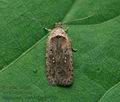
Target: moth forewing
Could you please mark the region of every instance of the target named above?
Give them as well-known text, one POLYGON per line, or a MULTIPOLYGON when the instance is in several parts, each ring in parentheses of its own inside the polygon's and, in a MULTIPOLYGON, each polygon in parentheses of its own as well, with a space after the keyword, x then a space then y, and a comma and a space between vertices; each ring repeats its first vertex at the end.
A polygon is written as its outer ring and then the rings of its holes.
POLYGON ((72 52, 71 43, 66 33, 62 27, 62 25, 58 23, 57 23, 54 29, 50 31, 48 38, 46 50, 46 65, 47 77, 50 84, 55 85, 53 84, 58 85, 62 85, 66 86, 67 85, 71 85, 73 81, 73 76, 72 59, 72 52))

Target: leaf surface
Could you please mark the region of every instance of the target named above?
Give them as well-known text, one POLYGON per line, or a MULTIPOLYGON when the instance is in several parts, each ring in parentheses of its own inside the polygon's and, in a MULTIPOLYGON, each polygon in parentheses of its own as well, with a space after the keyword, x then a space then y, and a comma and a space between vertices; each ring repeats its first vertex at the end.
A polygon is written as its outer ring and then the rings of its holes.
MULTIPOLYGON (((3 68, 0 72, 0 98, 1 102, 38 102, 99 102, 99 100, 109 89, 120 81, 120 43, 120 18, 119 14, 120 4, 119 0, 100 1, 100 0, 92 1, 94 0, 78 0, 74 1, 68 0, 30 0, 20 1, 12 0, 10 1, 1 1, 1 7, 4 13, 0 13, 1 24, 0 45, 1 46, 0 53, 1 58, 0 61, 1 68, 3 68), (71 87, 64 87, 50 86, 47 81, 45 71, 45 53, 46 41, 48 34, 42 29, 45 27, 53 28, 54 23, 60 20, 68 25, 69 28, 68 35, 72 42, 72 46, 77 49, 77 52, 73 52, 74 83, 71 87), (14 7, 22 11, 21 12, 14 9, 14 7), (34 35, 38 32, 38 36, 34 35)), ((101 102, 108 102, 106 101, 100 101, 101 102)))

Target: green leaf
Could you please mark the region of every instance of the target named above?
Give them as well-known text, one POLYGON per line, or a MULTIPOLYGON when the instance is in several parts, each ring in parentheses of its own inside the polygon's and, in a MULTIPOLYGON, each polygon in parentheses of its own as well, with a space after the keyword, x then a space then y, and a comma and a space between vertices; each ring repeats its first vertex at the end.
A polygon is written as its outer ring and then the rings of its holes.
POLYGON ((19 1, 15 0, 9 1, 0 1, 1 8, 0 19, 0 32, 1 30, 0 39, 0 65, 2 70, 0 72, 0 101, 3 102, 66 102, 97 102, 105 93, 109 89, 120 81, 120 43, 120 15, 119 17, 120 11, 120 1, 118 0, 95 0, 97 1, 89 0, 28 0, 24 0, 19 1), (45 72, 45 49, 46 45, 47 33, 43 29, 44 27, 53 28, 54 22, 61 21, 65 23, 69 28, 68 35, 71 39, 73 48, 77 48, 77 52, 73 53, 74 82, 74 84, 70 87, 63 87, 51 86, 48 84, 45 72))
POLYGON ((119 83, 115 85, 106 92, 100 100, 99 102, 119 102, 120 100, 120 81, 119 83))

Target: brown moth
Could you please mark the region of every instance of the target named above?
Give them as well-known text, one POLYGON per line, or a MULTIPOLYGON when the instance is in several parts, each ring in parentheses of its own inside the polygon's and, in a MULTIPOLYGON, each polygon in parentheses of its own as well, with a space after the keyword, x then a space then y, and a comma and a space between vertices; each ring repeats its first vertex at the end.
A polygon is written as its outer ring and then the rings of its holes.
POLYGON ((46 54, 46 65, 47 77, 50 84, 55 85, 61 85, 65 86, 67 85, 71 85, 73 81, 73 75, 72 58, 72 50, 70 41, 64 29, 63 28, 61 23, 57 23, 56 22, 55 27, 53 30, 49 30, 50 33, 49 34, 47 43, 46 54))

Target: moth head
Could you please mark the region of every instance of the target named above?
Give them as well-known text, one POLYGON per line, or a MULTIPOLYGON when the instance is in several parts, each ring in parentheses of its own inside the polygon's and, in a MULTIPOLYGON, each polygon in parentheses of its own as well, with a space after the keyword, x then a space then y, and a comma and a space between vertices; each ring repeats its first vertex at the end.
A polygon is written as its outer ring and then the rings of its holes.
POLYGON ((61 22, 58 22, 56 23, 55 24, 56 29, 58 27, 62 28, 62 23, 61 22))
POLYGON ((63 26, 61 22, 57 22, 56 24, 55 22, 55 27, 52 31, 52 33, 51 31, 52 36, 66 36, 66 33, 63 26))

